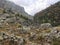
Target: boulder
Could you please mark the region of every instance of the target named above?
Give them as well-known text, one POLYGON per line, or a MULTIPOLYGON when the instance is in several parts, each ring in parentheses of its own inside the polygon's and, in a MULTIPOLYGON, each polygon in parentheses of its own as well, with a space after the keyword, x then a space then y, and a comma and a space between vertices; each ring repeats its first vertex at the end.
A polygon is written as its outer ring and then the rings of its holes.
POLYGON ((52 25, 49 23, 44 23, 40 25, 40 29, 45 30, 49 28, 52 28, 52 25))

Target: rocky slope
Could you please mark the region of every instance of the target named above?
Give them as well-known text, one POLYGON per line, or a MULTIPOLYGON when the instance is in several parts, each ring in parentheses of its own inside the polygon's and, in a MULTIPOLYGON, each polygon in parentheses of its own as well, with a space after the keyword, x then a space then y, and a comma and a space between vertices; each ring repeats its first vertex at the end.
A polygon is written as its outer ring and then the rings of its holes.
POLYGON ((42 24, 41 24, 39 28, 35 28, 34 26, 27 26, 29 27, 25 26, 24 26, 17 22, 13 24, 11 23, 6 22, 4 23, 0 23, 0 45, 60 45, 60 26, 56 27, 52 27, 52 25, 48 23, 42 24))
POLYGON ((23 7, 19 6, 14 3, 7 0, 0 0, 0 8, 4 8, 5 10, 9 10, 9 9, 13 12, 17 12, 23 15, 24 16, 30 18, 28 19, 32 19, 32 16, 31 16, 25 12, 23 7))
POLYGON ((46 9, 41 11, 40 13, 39 11, 36 15, 35 13, 34 20, 38 25, 42 23, 50 23, 54 26, 60 25, 60 2, 55 3, 57 4, 52 5, 46 9))
MULTIPOLYGON (((33 25, 32 22, 35 22, 24 16, 21 14, 18 13, 18 11, 16 12, 16 11, 13 12, 10 8, 7 8, 7 9, 4 8, 0 8, 0 45, 60 45, 60 26, 54 27, 50 23, 44 23, 38 26, 37 25, 33 25), (7 9, 8 9, 8 10, 7 9)), ((1 1, 1 0, 0 0, 1 1)), ((3 0, 2 1, 3 1, 3 0)))
POLYGON ((31 25, 31 20, 27 19, 29 18, 24 17, 21 15, 17 13, 15 14, 16 13, 12 14, 14 13, 8 11, 8 12, 4 10, 6 9, 0 8, 0 9, 0 45, 57 45, 55 44, 59 45, 60 45, 59 41, 60 43, 60 26, 56 27, 51 27, 53 26, 49 23, 44 23, 40 25, 40 26, 36 28, 36 26, 31 25), (57 43, 55 43, 55 42, 56 42, 57 43))

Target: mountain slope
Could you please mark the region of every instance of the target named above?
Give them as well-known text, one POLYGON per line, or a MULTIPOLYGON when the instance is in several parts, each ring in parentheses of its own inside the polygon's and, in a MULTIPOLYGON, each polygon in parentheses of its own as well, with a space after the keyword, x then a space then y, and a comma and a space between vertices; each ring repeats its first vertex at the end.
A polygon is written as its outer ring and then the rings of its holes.
POLYGON ((55 3, 57 4, 52 5, 46 9, 41 11, 42 12, 38 12, 36 15, 35 13, 34 20, 36 23, 37 24, 46 23, 50 23, 54 26, 60 25, 60 2, 55 3))
POLYGON ((9 10, 9 9, 13 12, 17 12, 23 15, 24 16, 30 18, 28 19, 32 19, 32 16, 29 15, 25 12, 23 7, 19 6, 14 3, 7 0, 0 0, 0 8, 4 8, 5 10, 9 10))
POLYGON ((24 8, 17 5, 12 2, 11 2, 7 0, 0 0, 0 23, 10 23, 8 24, 14 23, 13 26, 16 22, 17 23, 27 26, 27 25, 31 25, 32 21, 32 16, 28 15, 24 10, 24 8), (2 20, 2 21, 1 22, 1 20, 2 20))

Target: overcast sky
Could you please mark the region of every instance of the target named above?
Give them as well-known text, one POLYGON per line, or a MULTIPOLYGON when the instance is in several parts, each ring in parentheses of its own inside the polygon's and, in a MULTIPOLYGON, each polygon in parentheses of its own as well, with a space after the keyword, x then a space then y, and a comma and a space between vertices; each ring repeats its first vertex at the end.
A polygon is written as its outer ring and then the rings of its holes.
POLYGON ((28 14, 33 15, 38 12, 44 9, 57 2, 60 1, 60 0, 9 0, 15 3, 20 6, 23 6, 25 10, 28 14))

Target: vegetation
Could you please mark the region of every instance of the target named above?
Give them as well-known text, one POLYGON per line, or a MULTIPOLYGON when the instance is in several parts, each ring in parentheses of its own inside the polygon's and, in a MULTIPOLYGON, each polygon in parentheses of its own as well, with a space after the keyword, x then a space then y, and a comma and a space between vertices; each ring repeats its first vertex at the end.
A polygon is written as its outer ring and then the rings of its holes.
POLYGON ((52 42, 53 45, 60 45, 60 39, 58 39, 54 37, 53 41, 52 42))
POLYGON ((43 23, 50 23, 54 26, 60 25, 60 2, 56 3, 56 4, 51 6, 44 10, 36 14, 35 15, 34 20, 35 22, 40 24, 43 23))

